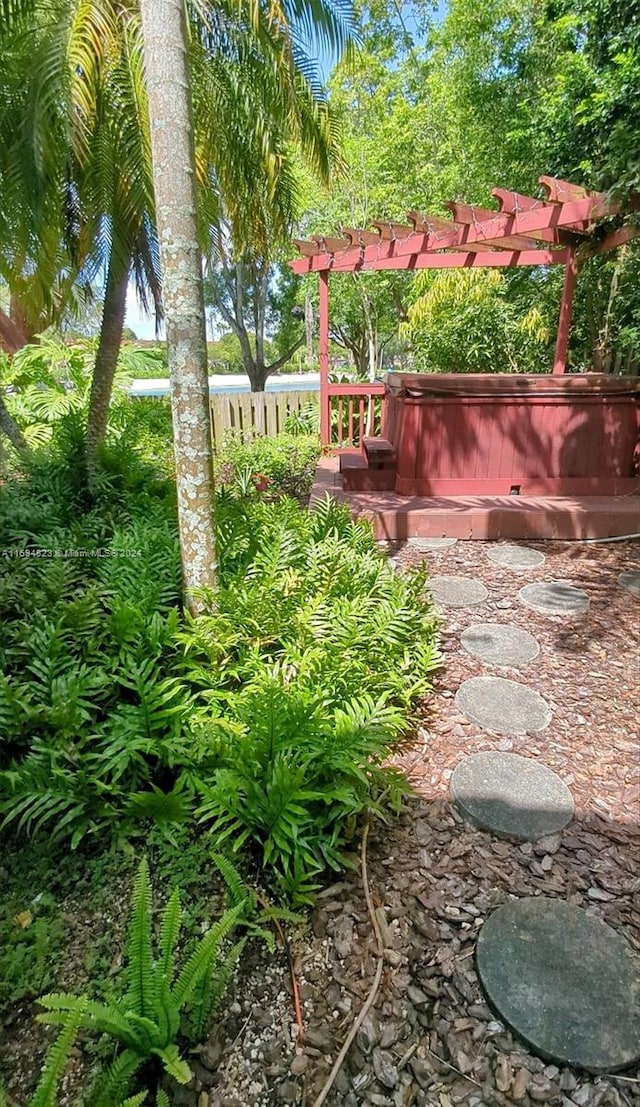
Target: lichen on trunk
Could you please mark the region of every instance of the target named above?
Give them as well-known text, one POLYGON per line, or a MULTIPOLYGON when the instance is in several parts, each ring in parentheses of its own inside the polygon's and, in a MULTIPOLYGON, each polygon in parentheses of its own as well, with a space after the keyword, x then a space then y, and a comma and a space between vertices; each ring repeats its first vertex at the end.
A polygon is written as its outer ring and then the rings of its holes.
POLYGON ((217 577, 214 510, 213 458, 210 422, 205 315, 201 260, 197 235, 195 169, 184 0, 140 0, 149 109, 156 213, 163 278, 163 294, 170 378, 180 538, 186 603, 195 612, 203 607, 202 591, 215 588, 217 577))

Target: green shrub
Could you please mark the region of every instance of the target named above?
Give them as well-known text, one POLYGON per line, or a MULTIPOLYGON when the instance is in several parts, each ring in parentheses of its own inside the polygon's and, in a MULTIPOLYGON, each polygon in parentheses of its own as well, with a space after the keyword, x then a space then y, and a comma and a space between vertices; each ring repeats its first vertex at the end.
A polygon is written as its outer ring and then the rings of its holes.
POLYGON ((429 675, 439 662, 433 613, 424 595, 424 573, 397 576, 378 550, 369 524, 352 521, 347 510, 328 500, 311 514, 288 499, 275 504, 229 501, 220 512, 221 587, 215 612, 192 619, 178 636, 185 650, 186 682, 192 701, 188 754, 196 764, 196 786, 201 796, 198 817, 211 825, 213 835, 238 850, 251 843, 280 888, 297 903, 309 899, 320 873, 328 866, 339 869, 344 863, 344 844, 356 816, 368 808, 383 813, 382 796, 398 799, 403 779, 384 763, 401 733, 407 729, 412 702, 429 688, 429 675))
POLYGON ((140 488, 132 489, 132 473, 127 482, 105 475, 99 501, 87 511, 72 468, 74 444, 62 446, 58 426, 48 458, 35 457, 31 473, 0 488, 0 547, 5 551, 0 582, 0 755, 2 806, 5 819, 33 832, 45 829, 55 837, 69 837, 75 845, 84 835, 123 835, 140 816, 135 804, 136 793, 162 786, 170 792, 175 780, 171 742, 177 731, 182 708, 169 678, 175 650, 172 639, 179 622, 180 562, 172 498, 144 485, 144 473, 139 474, 140 488))
POLYGON ((209 610, 195 621, 181 613, 175 491, 170 481, 158 478, 154 457, 162 445, 164 418, 155 407, 142 457, 133 445, 146 416, 127 400, 134 417, 107 452, 96 500, 88 501, 78 470, 83 441, 77 412, 57 420, 46 453, 35 453, 23 478, 0 485, 0 547, 8 551, 0 581, 0 811, 4 824, 72 843, 123 840, 156 824, 166 830, 201 819, 217 840, 249 846, 269 880, 295 901, 308 900, 323 869, 343 865, 346 840, 358 815, 368 808, 383 811, 382 796, 397 798, 402 780, 384 765, 438 661, 434 617, 424 596, 424 573, 397 575, 377 548, 369 523, 351 521, 348 511, 328 501, 309 514, 291 495, 308 486, 319 450, 317 438, 302 435, 228 443, 225 465, 233 471, 229 487, 220 487, 217 500, 219 585, 209 610))
POLYGON ((216 458, 216 479, 219 486, 242 495, 255 494, 260 486, 270 496, 285 494, 302 499, 310 492, 320 451, 318 434, 288 433, 272 437, 259 437, 247 443, 237 436, 229 435, 216 458), (267 478, 263 483, 259 478, 267 478))
MULTIPOLYGON (((22 348, 11 360, 5 359, 2 368, 2 384, 9 389, 7 403, 22 429, 29 446, 33 448, 42 447, 50 441, 55 427, 61 418, 71 413, 86 412, 98 343, 98 339, 79 339, 70 343, 53 329, 44 333, 37 341, 22 348)), ((130 402, 126 390, 132 379, 139 376, 157 377, 158 358, 154 350, 125 344, 121 348, 115 380, 111 417, 112 427, 117 421, 117 409, 130 402)))
POLYGON ((466 373, 548 372, 551 355, 552 327, 543 295, 532 293, 524 300, 514 297, 509 278, 497 270, 452 270, 437 272, 425 270, 416 276, 412 289, 412 301, 407 308, 407 320, 400 325, 400 337, 409 342, 415 358, 414 369, 427 372, 466 373))

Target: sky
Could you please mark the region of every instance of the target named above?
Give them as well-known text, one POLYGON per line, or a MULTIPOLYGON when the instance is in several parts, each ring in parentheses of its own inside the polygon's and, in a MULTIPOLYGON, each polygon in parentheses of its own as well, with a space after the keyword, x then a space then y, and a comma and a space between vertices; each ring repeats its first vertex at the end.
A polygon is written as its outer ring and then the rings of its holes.
MULTIPOLYGON (((137 338, 145 340, 151 340, 156 338, 155 327, 155 318, 146 315, 142 310, 137 300, 134 286, 130 283, 127 294, 125 324, 126 327, 131 329, 135 334, 137 338)), ((159 337, 164 338, 164 327, 162 329, 159 337)))

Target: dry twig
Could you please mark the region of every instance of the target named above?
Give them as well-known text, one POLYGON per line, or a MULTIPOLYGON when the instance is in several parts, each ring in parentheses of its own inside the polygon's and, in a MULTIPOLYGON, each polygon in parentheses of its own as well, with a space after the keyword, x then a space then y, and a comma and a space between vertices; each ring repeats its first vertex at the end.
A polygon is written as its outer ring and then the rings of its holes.
POLYGON ((320 1093, 314 1102, 313 1107, 322 1107, 332 1087, 359 1029, 375 1001, 382 977, 384 958, 384 946, 369 887, 367 869, 367 846, 369 830, 368 819, 364 828, 361 851, 361 861, 362 881, 365 898, 376 940, 378 962, 373 983, 367 998, 354 1022, 329 1075, 320 1093))

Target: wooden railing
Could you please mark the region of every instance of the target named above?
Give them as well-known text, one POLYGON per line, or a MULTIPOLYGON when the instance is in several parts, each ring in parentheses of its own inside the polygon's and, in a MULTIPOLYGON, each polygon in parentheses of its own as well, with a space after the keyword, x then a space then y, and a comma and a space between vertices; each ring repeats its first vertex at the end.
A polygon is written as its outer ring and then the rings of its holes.
POLYGON ((216 448, 220 447, 227 431, 240 433, 246 440, 261 435, 273 436, 283 432, 288 416, 318 402, 320 392, 308 391, 283 391, 281 392, 243 393, 229 393, 211 394, 210 399, 210 408, 213 440, 216 448))
POLYGON ((325 431, 323 445, 330 445, 340 448, 359 446, 363 437, 380 434, 382 399, 385 390, 383 384, 373 383, 347 383, 345 384, 328 384, 325 402, 327 406, 327 417, 323 421, 325 431))

